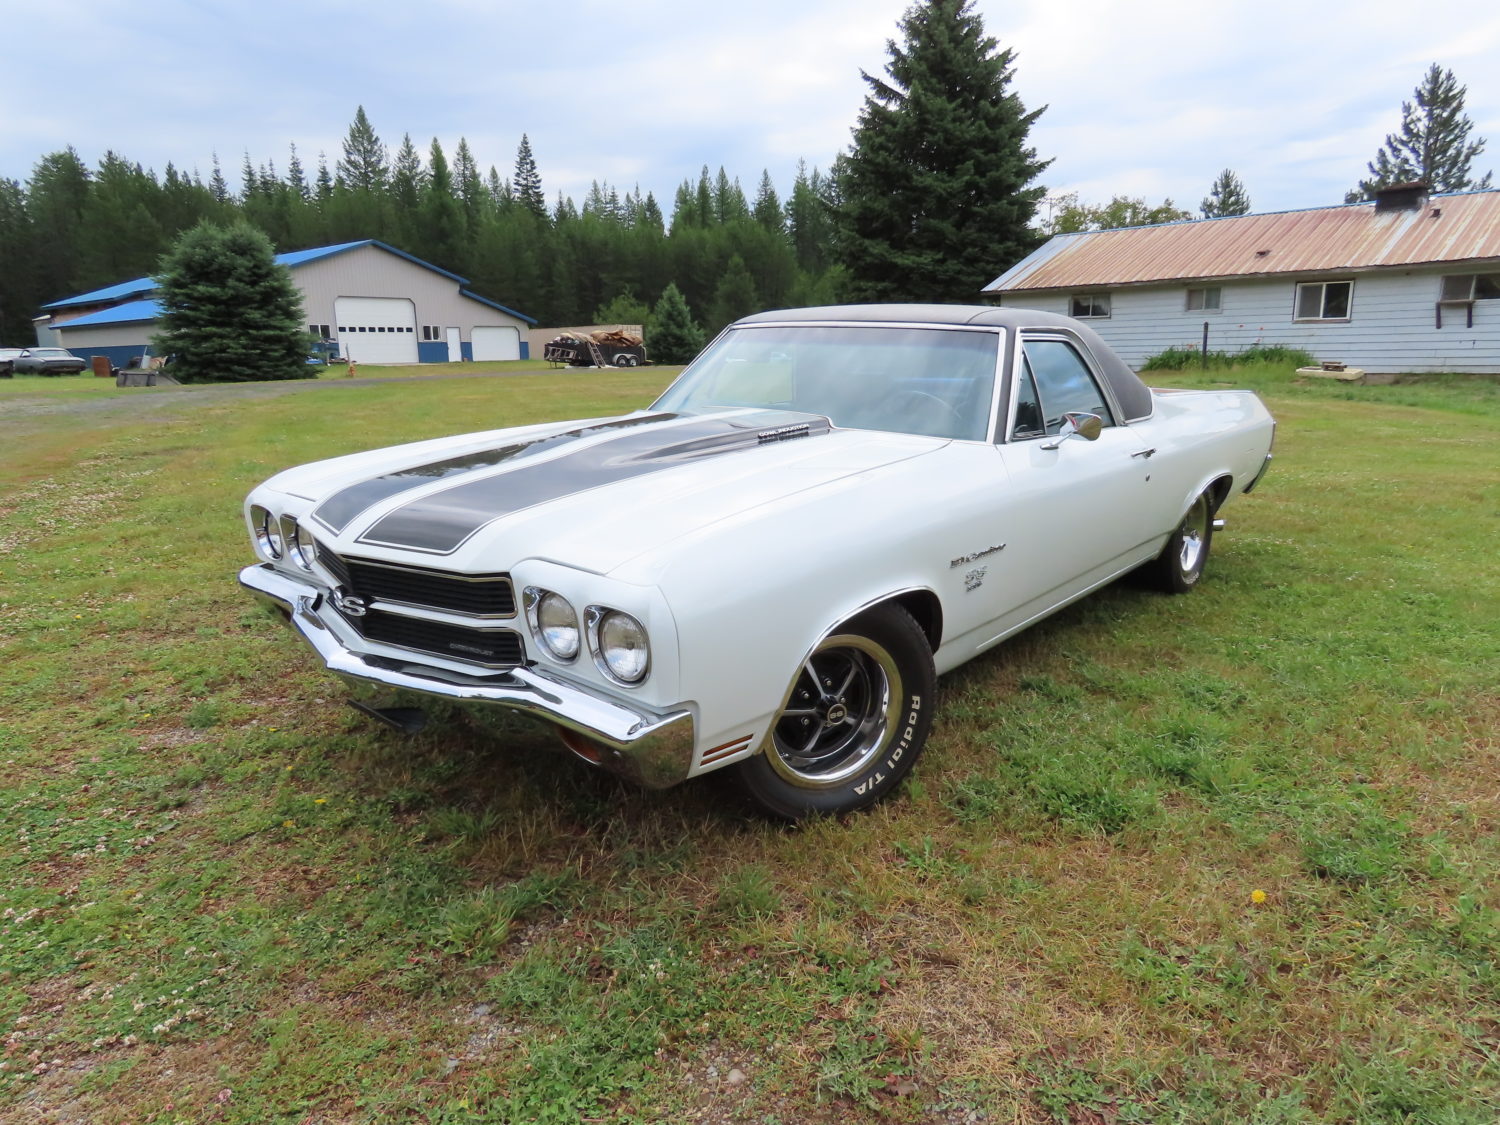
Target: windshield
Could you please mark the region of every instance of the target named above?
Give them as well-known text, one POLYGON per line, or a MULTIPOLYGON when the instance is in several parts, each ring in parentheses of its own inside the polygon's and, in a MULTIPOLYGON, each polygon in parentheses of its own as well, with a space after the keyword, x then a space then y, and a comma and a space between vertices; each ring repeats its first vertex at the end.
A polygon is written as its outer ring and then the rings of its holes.
POLYGON ((767 407, 823 415, 837 426, 972 440, 986 439, 1001 334, 993 329, 917 328, 864 325, 828 326, 796 325, 739 326, 722 336, 684 371, 652 409, 692 414, 730 407, 767 407))

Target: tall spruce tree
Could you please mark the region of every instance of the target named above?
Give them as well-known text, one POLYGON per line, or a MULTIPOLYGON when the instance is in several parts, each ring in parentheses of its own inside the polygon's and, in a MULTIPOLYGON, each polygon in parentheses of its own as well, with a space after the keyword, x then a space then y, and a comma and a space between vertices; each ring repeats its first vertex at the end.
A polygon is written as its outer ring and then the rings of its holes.
POLYGON ((1199 205, 1204 218, 1236 216, 1248 214, 1251 209, 1251 202, 1243 183, 1233 170, 1226 168, 1219 175, 1211 187, 1209 195, 1199 205))
POLYGON ((345 186, 354 191, 376 193, 383 191, 389 175, 389 161, 386 148, 374 130, 361 104, 343 143, 344 158, 338 162, 338 177, 345 186))
POLYGON ((301 298, 288 270, 275 262, 273 248, 266 235, 243 221, 224 228, 205 222, 182 234, 161 260, 157 274, 163 332, 152 342, 157 352, 174 356, 172 373, 183 382, 233 382, 295 379, 309 376, 301 298))
POLYGON ((786 226, 781 204, 768 170, 763 170, 762 177, 753 207, 752 214, 756 221, 767 230, 780 234, 785 232, 786 226))
POLYGON ((861 72, 869 88, 840 181, 841 255, 847 270, 850 295, 859 300, 974 301, 984 283, 1032 250, 1036 240, 1029 228, 1043 189, 1031 183, 1048 166, 1026 142, 1029 129, 1045 107, 1028 112, 1011 89, 1012 53, 987 35, 969 0, 917 0, 899 23, 904 42, 888 41, 887 80, 861 72))
POLYGON ((513 189, 517 202, 538 218, 545 220, 548 216, 546 199, 541 184, 541 180, 527 135, 523 134, 517 153, 513 183, 513 189))
POLYGON ((1491 172, 1476 180, 1471 177, 1472 162, 1485 149, 1485 138, 1469 141, 1473 126, 1464 109, 1467 87, 1459 85, 1452 72, 1433 63, 1414 92, 1414 101, 1402 103, 1402 120, 1399 132, 1388 134, 1374 161, 1367 165, 1369 176, 1345 196, 1346 204, 1372 199, 1377 190, 1391 185, 1412 182, 1425 182, 1434 194, 1489 189, 1493 180, 1491 172))

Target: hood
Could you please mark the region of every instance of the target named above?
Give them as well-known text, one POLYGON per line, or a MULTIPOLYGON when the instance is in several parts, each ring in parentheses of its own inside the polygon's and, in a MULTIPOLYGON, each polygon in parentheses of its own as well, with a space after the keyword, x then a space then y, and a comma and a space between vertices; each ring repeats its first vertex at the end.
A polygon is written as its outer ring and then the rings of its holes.
POLYGON ((268 485, 315 502, 309 518, 320 539, 341 554, 395 560, 469 573, 503 571, 525 558, 539 558, 604 575, 639 554, 766 503, 940 448, 945 440, 869 431, 836 430, 821 416, 772 411, 746 410, 703 416, 640 414, 469 436, 323 462, 279 475, 268 485), (385 471, 371 471, 377 459, 385 471))

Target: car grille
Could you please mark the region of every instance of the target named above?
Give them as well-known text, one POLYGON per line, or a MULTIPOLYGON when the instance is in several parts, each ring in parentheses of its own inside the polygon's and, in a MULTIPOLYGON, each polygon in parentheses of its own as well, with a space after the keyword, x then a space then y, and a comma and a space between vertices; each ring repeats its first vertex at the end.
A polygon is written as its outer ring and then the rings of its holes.
POLYGON ((345 619, 367 640, 442 656, 451 659, 480 664, 487 667, 512 667, 523 663, 524 653, 520 634, 511 630, 482 630, 370 609, 363 617, 345 619))
POLYGON ((513 617, 516 611, 514 590, 509 576, 503 574, 459 577, 438 571, 376 563, 355 558, 343 558, 324 551, 319 558, 337 581, 354 595, 372 600, 394 602, 476 617, 513 617))

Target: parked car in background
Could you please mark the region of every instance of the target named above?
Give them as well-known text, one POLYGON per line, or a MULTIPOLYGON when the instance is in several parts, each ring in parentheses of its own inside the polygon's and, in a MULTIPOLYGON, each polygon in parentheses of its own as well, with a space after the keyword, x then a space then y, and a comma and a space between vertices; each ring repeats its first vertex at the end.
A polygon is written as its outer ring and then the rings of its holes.
POLYGON ((1275 422, 1251 391, 1151 391, 1088 326, 1058 315, 991 307, 915 305, 817 308, 756 314, 726 328, 648 410, 620 417, 543 424, 433 440, 287 469, 252 491, 244 509, 257 562, 241 571, 240 583, 278 608, 329 668, 365 695, 366 712, 400 727, 415 714, 397 706, 431 697, 523 712, 550 722, 578 757, 656 787, 725 768, 768 813, 791 819, 858 809, 892 792, 920 755, 934 717, 936 677, 1129 571, 1144 568, 1166 592, 1185 593, 1199 583, 1223 506, 1252 489, 1268 465, 1275 422))
POLYGON ((20 350, 12 362, 15 373, 47 375, 79 374, 87 368, 85 360, 62 348, 38 347, 20 350))
POLYGON ((23 350, 16 348, 0 348, 0 377, 12 377, 14 368, 14 358, 23 350))

